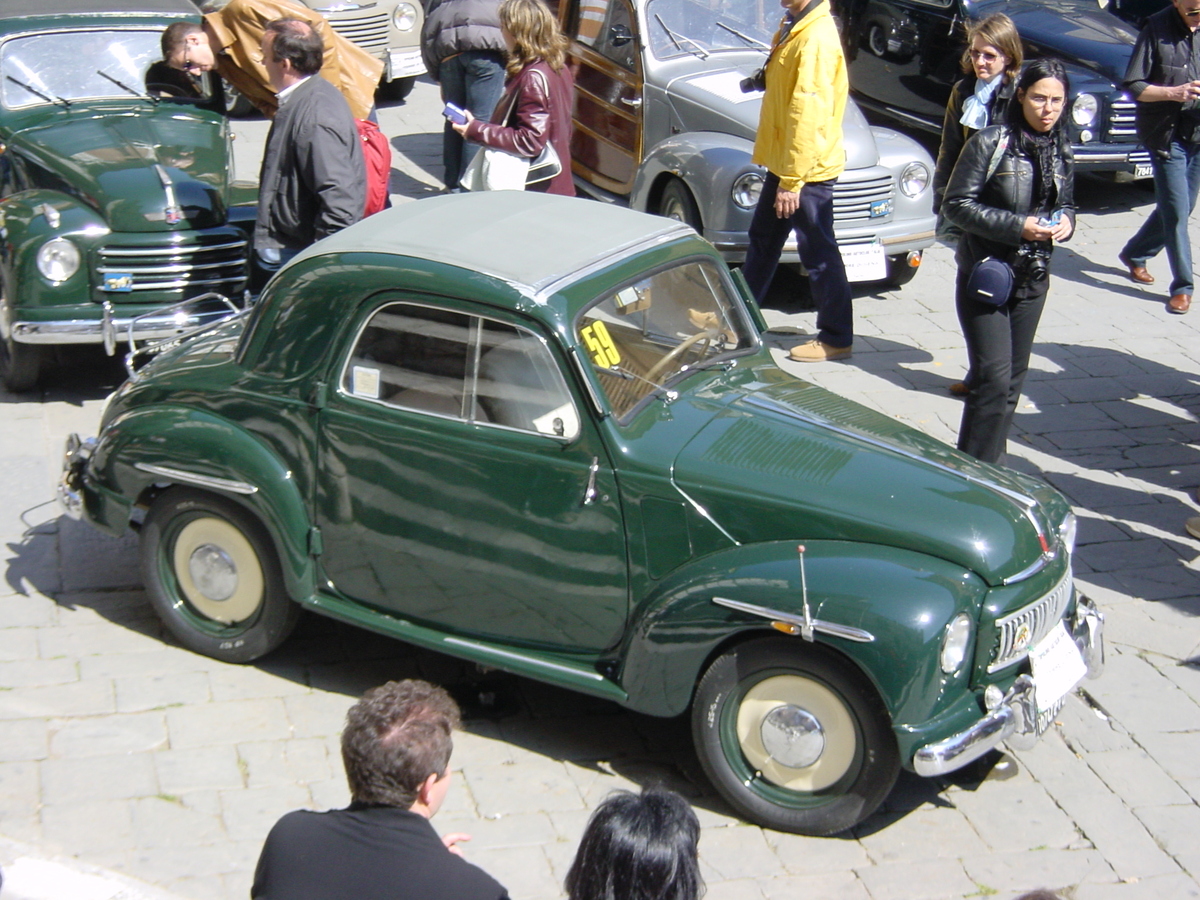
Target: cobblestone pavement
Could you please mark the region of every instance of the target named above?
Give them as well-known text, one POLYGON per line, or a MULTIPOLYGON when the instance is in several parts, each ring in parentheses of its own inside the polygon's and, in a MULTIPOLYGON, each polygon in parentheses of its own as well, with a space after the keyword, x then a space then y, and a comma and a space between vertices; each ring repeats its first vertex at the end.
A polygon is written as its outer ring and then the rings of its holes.
MULTIPOLYGON (((1058 722, 1036 747, 940 780, 904 776, 884 808, 848 836, 819 840, 765 831, 734 818, 700 777, 684 722, 647 719, 604 703, 504 675, 483 676, 461 663, 311 616, 283 648, 253 667, 224 665, 178 648, 160 629, 140 589, 134 541, 108 539, 60 516, 51 501, 63 438, 69 432, 94 433, 104 397, 121 379, 120 368, 95 355, 75 352, 39 395, 0 396, 0 537, 3 541, 0 624, 0 862, 9 877, 3 898, 245 898, 261 841, 274 819, 292 808, 342 806, 348 798, 336 748, 344 710, 363 690, 387 679, 418 675, 453 687, 468 715, 453 758, 456 780, 437 827, 475 834, 467 854, 506 883, 515 898, 555 898, 589 810, 612 789, 658 779, 687 793, 704 823, 701 854, 711 899, 913 900, 1013 895, 1040 885, 1078 900, 1200 898, 1200 587, 1197 544, 1181 530, 1200 484, 1200 316, 1169 316, 1163 293, 1125 280, 1115 254, 1147 210, 1150 194, 1142 187, 1082 178, 1080 234, 1056 255, 1054 279, 1011 449, 1011 464, 1043 476, 1072 498, 1080 515, 1079 582, 1108 614, 1109 665, 1105 676, 1070 698, 1058 722)), ((952 307, 952 254, 939 246, 904 290, 856 295, 857 342, 851 362, 792 367, 799 374, 952 442, 961 408, 944 389, 963 374, 964 352, 952 307)), ((423 82, 406 105, 380 111, 397 152, 392 190, 403 200, 440 189, 437 89, 423 82)), ((779 358, 813 314, 767 310, 779 358)), ((239 172, 255 171, 266 124, 239 124, 239 172)), ((1164 259, 1150 263, 1161 288, 1170 278, 1164 259)))

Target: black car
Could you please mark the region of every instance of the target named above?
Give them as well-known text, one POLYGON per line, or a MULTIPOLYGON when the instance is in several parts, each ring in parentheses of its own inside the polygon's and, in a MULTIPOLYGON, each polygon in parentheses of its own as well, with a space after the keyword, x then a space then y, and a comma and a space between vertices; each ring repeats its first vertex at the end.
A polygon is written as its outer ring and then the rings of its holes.
POLYGON ((846 48, 851 87, 860 105, 892 119, 939 133, 951 87, 963 75, 959 61, 966 47, 963 24, 1001 12, 1013 19, 1023 39, 1026 58, 1056 57, 1066 64, 1071 83, 1071 106, 1065 119, 1075 152, 1077 170, 1129 172, 1138 177, 1150 177, 1149 155, 1137 142, 1134 119, 1135 101, 1120 87, 1137 35, 1134 27, 1088 0, 833 0, 846 48))

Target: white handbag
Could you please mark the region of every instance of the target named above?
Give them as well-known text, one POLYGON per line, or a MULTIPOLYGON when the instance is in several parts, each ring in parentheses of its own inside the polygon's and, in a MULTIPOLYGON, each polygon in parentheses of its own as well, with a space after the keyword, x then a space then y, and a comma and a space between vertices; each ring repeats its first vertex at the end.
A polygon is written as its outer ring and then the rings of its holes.
MULTIPOLYGON (((561 161, 548 138, 543 148, 535 158, 522 157, 497 148, 483 147, 476 153, 464 171, 459 184, 467 191, 524 190, 528 184, 534 184, 556 177, 562 170, 561 161)), ((507 123, 517 100, 514 95, 508 111, 502 120, 507 123)), ((545 87, 544 75, 537 69, 532 73, 541 78, 545 87)), ((547 86, 546 95, 550 94, 547 86)))

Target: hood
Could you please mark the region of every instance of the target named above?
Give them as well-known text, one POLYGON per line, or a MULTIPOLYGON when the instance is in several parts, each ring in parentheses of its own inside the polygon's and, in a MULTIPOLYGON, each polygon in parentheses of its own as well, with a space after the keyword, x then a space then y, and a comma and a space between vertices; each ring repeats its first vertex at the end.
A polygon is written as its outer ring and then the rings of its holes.
POLYGON ((112 230, 120 232, 155 232, 210 227, 224 223, 228 171, 225 126, 215 115, 166 103, 153 107, 84 112, 61 109, 49 123, 24 130, 12 138, 13 148, 62 182, 62 189, 102 214, 112 230), (171 194, 183 217, 176 224, 168 221, 171 194))
MULTIPOLYGON (((682 132, 709 131, 731 134, 751 142, 755 140, 763 94, 759 92, 747 94, 740 91, 739 82, 762 66, 763 54, 739 54, 737 64, 717 65, 713 57, 696 63, 705 66, 702 70, 673 79, 665 89, 676 120, 680 123, 682 132)), ((848 169, 866 168, 878 164, 878 153, 870 127, 854 102, 850 100, 847 104, 843 122, 844 142, 848 169)))
POLYGON ((980 18, 996 12, 1003 12, 1013 20, 1022 38, 1031 51, 1026 57, 1052 56, 1095 72, 1118 84, 1122 82, 1137 34, 1128 24, 1089 0, 1007 0, 998 4, 980 4, 976 12, 980 18))
POLYGON ((1036 491, 1024 476, 974 461, 922 433, 815 386, 789 378, 769 383, 729 404, 688 442, 675 461, 675 482, 737 540, 744 543, 778 539, 863 541, 904 548, 960 564, 993 585, 1027 569, 1056 540, 1049 520, 1065 516, 1066 510, 1047 510, 1035 501, 1057 495, 1047 487, 1036 491))

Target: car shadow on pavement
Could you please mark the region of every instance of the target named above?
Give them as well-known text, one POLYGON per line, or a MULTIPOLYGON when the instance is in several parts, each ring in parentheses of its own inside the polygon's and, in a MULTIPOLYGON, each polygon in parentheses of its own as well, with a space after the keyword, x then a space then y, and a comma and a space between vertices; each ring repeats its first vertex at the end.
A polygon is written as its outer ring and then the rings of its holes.
POLYGON ((88 345, 61 345, 47 348, 47 359, 44 363, 38 387, 33 390, 17 394, 8 392, 0 386, 0 403, 47 402, 62 402, 78 407, 86 401, 103 399, 120 385, 127 376, 123 363, 124 355, 120 348, 115 356, 107 357, 101 347, 88 345))

